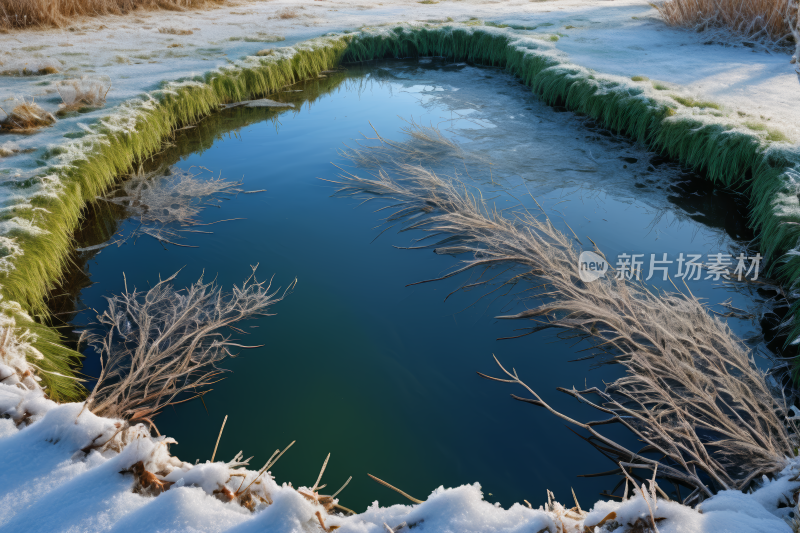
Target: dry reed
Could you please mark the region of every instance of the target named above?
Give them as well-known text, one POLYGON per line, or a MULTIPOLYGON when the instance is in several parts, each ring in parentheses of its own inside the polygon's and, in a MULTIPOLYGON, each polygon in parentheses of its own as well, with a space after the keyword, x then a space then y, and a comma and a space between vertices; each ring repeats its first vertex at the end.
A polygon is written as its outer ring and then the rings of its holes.
POLYGON ((728 28, 746 37, 759 41, 773 43, 784 43, 791 38, 800 46, 798 38, 798 6, 796 0, 668 0, 657 7, 664 21, 671 25, 695 28, 699 31, 718 27, 728 28))
MULTIPOLYGON (((392 201, 386 222, 429 233, 430 247, 440 254, 471 254, 461 267, 431 281, 442 280, 472 269, 514 264, 525 269, 521 277, 535 282, 526 293, 543 302, 521 313, 500 318, 533 320, 529 333, 551 328, 571 330, 575 336, 589 341, 596 350, 612 356, 627 369, 627 374, 602 390, 594 388, 583 391, 560 389, 610 416, 606 420, 584 424, 552 409, 530 388, 533 399, 514 398, 541 406, 592 434, 586 439, 622 467, 658 470, 659 476, 691 488, 686 504, 703 499, 721 489, 746 489, 755 478, 781 470, 797 444, 783 423, 788 412, 785 400, 776 398, 740 341, 691 294, 650 292, 646 287, 611 277, 586 284, 578 277, 578 253, 570 238, 556 229, 546 215, 520 210, 504 216, 456 178, 443 178, 422 166, 393 162, 389 171, 381 167, 368 179, 349 173, 341 174, 339 194, 392 201), (646 444, 641 450, 630 450, 596 431, 595 425, 620 423, 646 444), (590 402, 585 396, 594 394, 602 398, 599 404, 590 402), (660 454, 658 460, 642 455, 651 452, 660 454)), ((525 385, 511 372, 503 381, 525 385)), ((354 162, 363 162, 363 155, 351 153, 354 162)))
POLYGON ((51 26, 62 27, 71 23, 78 17, 92 17, 100 15, 122 15, 137 10, 147 10, 162 9, 178 11, 182 11, 188 8, 199 8, 223 4, 226 0, 0 0, 0 27, 9 28, 21 28, 41 26, 51 26))
POLYGON ((4 119, 0 120, 0 132, 17 133, 31 133, 40 128, 50 126, 56 122, 56 118, 50 113, 41 108, 34 100, 29 101, 23 101, 22 103, 15 105, 10 113, 1 107, 0 110, 6 115, 4 119))
POLYGON ((88 341, 99 353, 102 368, 97 384, 87 400, 87 406, 98 416, 122 418, 131 422, 146 421, 154 427, 152 419, 165 407, 203 394, 202 389, 214 383, 223 371, 215 364, 231 354, 233 348, 254 348, 239 344, 220 330, 247 318, 269 315, 268 308, 281 300, 294 287, 295 281, 278 296, 279 290, 271 291, 271 283, 257 282, 254 271, 240 287, 234 286, 231 293, 223 293, 215 282, 204 283, 202 279, 181 291, 176 291, 171 284, 177 273, 159 282, 146 292, 128 291, 107 298, 108 308, 96 317, 95 328, 103 331, 87 334, 88 341))

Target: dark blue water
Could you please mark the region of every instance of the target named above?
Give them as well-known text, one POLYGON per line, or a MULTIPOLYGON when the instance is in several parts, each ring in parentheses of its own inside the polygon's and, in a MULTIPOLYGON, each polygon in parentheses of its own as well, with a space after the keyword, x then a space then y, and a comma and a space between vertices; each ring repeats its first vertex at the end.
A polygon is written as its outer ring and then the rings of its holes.
MULTIPOLYGON (((735 200, 703 187, 698 178, 579 117, 542 105, 517 81, 502 72, 462 65, 408 62, 372 66, 295 87, 303 91, 273 96, 297 104, 295 110, 234 109, 206 119, 195 129, 182 132, 154 164, 198 165, 264 193, 241 195, 203 213, 203 221, 245 218, 211 226, 212 235, 189 234, 182 243, 198 248, 172 247, 144 238, 77 256, 82 268, 71 277, 77 297, 71 323, 83 327, 104 305, 103 296, 123 291, 123 271, 129 287, 144 288, 182 268, 176 284, 183 288, 204 274, 226 287, 242 282, 257 263, 260 278, 274 276, 274 286, 288 286, 296 277, 298 286, 272 310, 278 314, 238 326, 250 332, 241 342, 262 346, 221 364, 232 372, 204 398, 166 409, 156 420, 160 431, 178 439, 171 451, 185 461, 209 460, 224 416, 229 416, 216 457, 228 460, 241 449, 259 468, 276 449, 298 441, 272 470, 278 481, 311 486, 328 452, 332 455, 323 481, 334 491, 352 474, 353 480, 340 496, 342 504, 360 512, 375 499, 383 505, 403 502, 403 498, 368 479, 368 471, 422 500, 436 487, 480 482, 488 500, 507 506, 524 499, 539 506, 550 488, 561 502, 570 502, 570 487, 587 506, 618 479, 577 477, 615 467, 547 411, 510 399, 524 390, 478 378, 476 371, 497 374, 493 353, 555 407, 577 418, 596 419, 599 415, 554 388, 600 385, 621 375, 620 366, 597 366, 578 350, 586 348, 549 331, 501 342, 528 324, 492 318, 524 305, 520 286, 510 294, 468 291, 445 297, 476 274, 465 274, 442 282, 406 287, 451 270, 459 260, 427 250, 403 250, 418 234, 388 232, 375 241, 384 214, 374 212, 381 204, 331 196, 336 187, 317 178, 336 179, 342 143, 372 132, 370 122, 384 137, 401 141, 406 119, 437 126, 476 158, 467 160, 474 183, 497 195, 499 205, 532 192, 558 226, 566 221, 579 237, 590 236, 607 253, 717 253, 749 238, 735 200)), ((96 205, 77 237, 79 246, 91 246, 108 238, 113 231, 130 232, 135 224, 107 205, 96 205)), ((739 308, 755 305, 751 292, 708 282, 695 282, 691 290, 716 302, 732 297, 739 308)), ((96 357, 88 351, 84 372, 92 377, 99 372, 96 357)), ((747 320, 730 323, 742 335, 759 327, 747 320)))

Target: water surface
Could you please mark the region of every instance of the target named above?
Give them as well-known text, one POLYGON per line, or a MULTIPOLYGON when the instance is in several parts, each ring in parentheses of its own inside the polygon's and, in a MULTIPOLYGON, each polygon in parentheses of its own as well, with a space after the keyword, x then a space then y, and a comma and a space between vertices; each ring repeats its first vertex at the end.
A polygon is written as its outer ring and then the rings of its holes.
MULTIPOLYGON (((619 376, 622 369, 582 359, 582 347, 550 330, 504 342, 495 339, 516 335, 528 324, 493 319, 496 315, 526 306, 522 285, 509 294, 466 291, 444 298, 477 274, 470 272, 442 282, 406 287, 454 268, 459 259, 425 250, 402 250, 420 234, 387 232, 377 239, 384 214, 374 211, 383 204, 332 196, 337 173, 332 163, 347 165, 338 150, 376 129, 383 137, 400 141, 409 120, 437 127, 465 150, 459 167, 447 158, 435 164, 438 172, 456 174, 478 187, 501 208, 521 204, 533 211, 535 197, 559 228, 573 230, 587 250, 590 236, 609 257, 622 253, 728 253, 753 238, 745 226, 746 207, 737 197, 709 187, 701 178, 580 117, 542 104, 522 83, 499 70, 433 61, 377 63, 293 87, 297 91, 272 96, 297 106, 292 110, 232 109, 204 119, 196 128, 183 131, 149 165, 201 166, 262 193, 238 196, 204 212, 203 221, 243 218, 213 226, 213 234, 191 234, 181 243, 198 248, 166 246, 146 238, 75 255, 80 267, 70 274, 63 296, 51 304, 77 327, 89 324, 107 295, 122 292, 124 271, 128 285, 142 288, 181 269, 177 285, 186 287, 203 273, 226 287, 242 282, 257 263, 259 275, 285 287, 297 278, 297 288, 272 310, 278 315, 248 321, 243 342, 264 347, 245 351, 221 366, 234 371, 203 398, 165 410, 157 419, 158 429, 179 441, 172 451, 185 461, 209 460, 223 416, 229 416, 216 457, 230 459, 241 449, 257 468, 277 449, 298 441, 272 470, 278 481, 311 486, 328 452, 332 455, 323 481, 334 491, 351 475, 355 478, 340 496, 342 504, 359 512, 376 499, 383 505, 403 502, 403 498, 367 479, 367 471, 423 500, 435 487, 480 482, 488 500, 507 506, 524 499, 540 506, 549 488, 560 501, 570 502, 570 487, 586 505, 618 482, 612 478, 576 478, 580 474, 610 470, 614 466, 546 411, 511 400, 509 394, 523 391, 480 379, 475 372, 495 373, 493 353, 553 405, 578 418, 598 418, 590 409, 554 389, 558 386, 599 386, 619 376)), ((98 202, 77 237, 79 247, 93 246, 134 228, 120 207, 98 202)), ((741 309, 753 309, 761 297, 746 286, 692 281, 692 292, 715 303, 729 299, 741 309)), ((729 319, 734 330, 760 347, 759 323, 752 319, 729 319)), ((84 372, 95 377, 99 371, 96 355, 87 350, 84 372)))

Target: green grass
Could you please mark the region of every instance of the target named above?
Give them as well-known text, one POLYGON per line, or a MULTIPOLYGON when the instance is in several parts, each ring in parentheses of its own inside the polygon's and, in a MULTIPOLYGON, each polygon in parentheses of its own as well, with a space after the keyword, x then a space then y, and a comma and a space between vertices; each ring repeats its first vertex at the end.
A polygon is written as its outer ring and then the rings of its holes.
POLYGON ((677 96, 679 95, 671 95, 672 98, 686 107, 703 108, 721 109, 720 105, 716 103, 708 101, 700 101, 692 98, 677 96))
POLYGON ((648 78, 644 76, 633 76, 632 75, 631 80, 635 82, 649 81, 649 78, 648 78))
POLYGON ((653 88, 660 91, 667 90, 669 89, 669 87, 661 83, 657 82, 653 82, 653 88))
POLYGON ((749 129, 760 132, 766 132, 765 139, 769 141, 776 142, 786 142, 790 139, 787 136, 778 130, 768 128, 766 124, 750 121, 743 124, 749 129))

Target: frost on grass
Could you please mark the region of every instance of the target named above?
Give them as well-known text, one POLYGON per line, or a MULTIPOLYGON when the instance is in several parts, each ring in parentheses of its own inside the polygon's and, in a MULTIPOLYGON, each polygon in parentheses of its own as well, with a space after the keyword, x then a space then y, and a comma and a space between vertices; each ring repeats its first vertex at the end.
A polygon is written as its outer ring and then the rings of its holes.
POLYGON ((68 114, 72 112, 77 112, 102 107, 105 103, 107 95, 111 88, 111 84, 105 81, 84 78, 76 80, 69 80, 58 83, 55 87, 62 100, 57 113, 59 116, 68 114))
POLYGON ((164 243, 177 245, 176 240, 182 239, 185 232, 199 232, 191 227, 212 225, 201 223, 199 215, 206 207, 219 205, 223 200, 241 193, 260 191, 245 191, 240 188, 242 182, 233 182, 220 178, 198 178, 204 169, 197 169, 198 173, 194 173, 176 168, 146 172, 141 168, 123 183, 121 187, 105 196, 105 200, 125 207, 131 217, 139 221, 138 227, 129 234, 115 241, 96 246, 99 248, 114 244, 120 245, 132 238, 148 236, 164 243))
POLYGON ((50 59, 30 59, 28 60, 13 60, 4 63, 0 62, 0 75, 5 76, 28 76, 52 74, 57 73, 61 70, 62 66, 58 61, 50 59))
POLYGON ((0 121, 0 132, 15 133, 31 133, 43 127, 51 126, 56 122, 56 118, 50 113, 42 109, 32 98, 30 101, 24 100, 19 103, 15 103, 8 111, 0 106, 0 110, 5 115, 0 121))
POLYGON ((146 292, 132 290, 107 298, 109 308, 96 317, 96 332, 88 334, 89 343, 100 353, 102 368, 98 381, 86 404, 96 415, 152 422, 152 418, 164 407, 175 403, 190 392, 196 393, 216 380, 221 371, 214 364, 231 355, 234 348, 245 348, 220 330, 248 318, 269 315, 269 307, 282 300, 294 283, 279 295, 279 290, 271 290, 271 283, 256 281, 255 269, 240 287, 234 286, 230 293, 224 293, 215 282, 206 283, 201 280, 182 290, 175 290, 172 283, 177 274, 159 282, 146 292))

